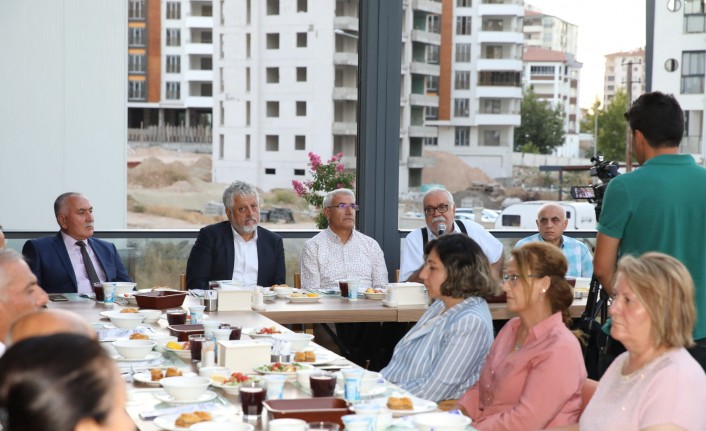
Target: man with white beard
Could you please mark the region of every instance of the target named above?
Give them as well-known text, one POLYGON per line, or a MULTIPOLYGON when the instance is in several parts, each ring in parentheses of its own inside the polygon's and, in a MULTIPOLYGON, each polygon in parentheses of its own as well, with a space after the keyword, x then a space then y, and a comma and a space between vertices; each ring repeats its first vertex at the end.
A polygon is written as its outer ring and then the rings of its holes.
POLYGON ((210 280, 238 280, 243 282, 245 286, 268 286, 285 283, 286 276, 283 241, 280 236, 259 226, 260 217, 259 196, 256 188, 251 184, 236 180, 223 192, 223 201, 228 220, 204 227, 200 231, 187 262, 186 276, 188 289, 208 289, 210 280))
POLYGON ((453 197, 449 191, 439 188, 432 188, 423 195, 423 210, 425 215, 426 227, 414 230, 407 235, 401 255, 400 281, 421 282, 419 275, 424 263, 423 249, 427 242, 440 236, 447 234, 464 233, 478 243, 491 263, 494 274, 500 274, 503 262, 503 245, 480 225, 472 221, 454 220, 456 211, 453 197))

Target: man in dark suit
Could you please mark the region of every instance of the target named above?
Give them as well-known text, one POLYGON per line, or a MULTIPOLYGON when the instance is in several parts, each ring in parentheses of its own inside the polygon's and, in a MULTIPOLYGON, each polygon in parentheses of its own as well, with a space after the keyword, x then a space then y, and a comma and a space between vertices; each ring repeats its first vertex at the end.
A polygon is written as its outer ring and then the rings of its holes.
POLYGON ((208 289, 210 280, 240 280, 247 286, 268 286, 285 283, 286 276, 283 241, 280 236, 268 230, 258 226, 260 219, 259 197, 256 188, 250 184, 240 181, 235 181, 223 192, 223 201, 228 220, 204 227, 200 231, 187 262, 186 276, 188 289, 208 289))
POLYGON ((111 243, 93 238, 94 228, 93 208, 86 197, 78 193, 71 192, 60 195, 54 203, 54 212, 61 230, 57 235, 30 240, 24 244, 23 253, 32 271, 37 278, 39 283, 47 293, 64 293, 68 292, 91 293, 93 282, 132 281, 124 267, 115 246, 111 243))

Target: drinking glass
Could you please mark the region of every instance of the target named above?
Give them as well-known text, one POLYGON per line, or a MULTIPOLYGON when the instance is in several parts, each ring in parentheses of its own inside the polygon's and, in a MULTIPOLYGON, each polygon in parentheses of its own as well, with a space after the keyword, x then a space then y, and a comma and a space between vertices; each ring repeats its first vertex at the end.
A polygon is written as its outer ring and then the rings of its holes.
POLYGON ((263 381, 251 381, 241 384, 239 391, 244 420, 251 420, 256 419, 261 415, 263 408, 263 403, 265 399, 266 391, 263 381))
POLYGON ((166 315, 167 313, 167 320, 169 325, 182 325, 186 323, 186 319, 187 315, 186 311, 183 309, 173 309, 171 310, 167 310, 166 315))
POLYGON ((99 303, 103 303, 105 298, 103 286, 101 282, 97 282, 92 284, 93 291, 95 295, 95 300, 99 303))
POLYGON ((307 429, 310 431, 339 431, 340 427, 337 423, 329 422, 309 422, 307 425, 307 429))
POLYGON ((193 335, 189 335, 188 339, 191 352, 191 358, 193 362, 198 362, 202 359, 201 355, 203 344, 203 342, 209 340, 202 334, 195 334, 193 335))
POLYGON ((333 374, 324 372, 314 373, 309 376, 310 387, 312 392, 312 397, 330 397, 334 395, 336 384, 336 378, 333 374))

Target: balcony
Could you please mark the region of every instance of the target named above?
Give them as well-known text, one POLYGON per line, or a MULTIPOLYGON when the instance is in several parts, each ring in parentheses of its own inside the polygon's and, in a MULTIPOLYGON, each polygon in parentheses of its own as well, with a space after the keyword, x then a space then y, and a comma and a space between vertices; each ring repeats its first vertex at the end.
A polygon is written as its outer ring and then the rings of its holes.
POLYGON ((187 16, 184 21, 187 28, 213 29, 214 25, 214 18, 211 16, 187 16))
POLYGON ((213 97, 195 96, 189 96, 184 99, 184 103, 185 107, 194 108, 213 108, 213 97))
POLYGON ((333 57, 334 65, 339 66, 349 66, 358 67, 358 57, 357 53, 335 52, 333 57))
POLYGON ((440 76, 440 65, 429 64, 415 61, 412 61, 410 67, 411 73, 416 74, 428 75, 433 76, 440 76))
POLYGON ((407 168, 423 168, 432 167, 436 165, 436 159, 432 157, 411 156, 407 158, 407 168))
POLYGON ((436 45, 441 45, 441 38, 440 34, 426 31, 424 30, 411 30, 411 40, 414 42, 419 42, 427 44, 436 45))
POLYGON ((483 70, 514 71, 522 71, 522 60, 508 59, 479 59, 477 63, 477 70, 483 70))
POLYGON ((338 16, 334 18, 334 29, 336 29, 359 32, 359 19, 355 17, 343 16, 338 16))
POLYGON ((521 118, 519 113, 513 114, 509 113, 505 114, 485 114, 477 113, 474 117, 476 126, 494 125, 515 126, 519 126, 521 122, 521 118))
POLYGON ((418 126, 411 125, 409 128, 409 137, 438 137, 438 130, 436 127, 418 126))
POLYGON ((358 94, 357 88, 353 87, 335 87, 333 90, 333 100, 340 100, 357 101, 357 92, 358 94))
POLYGON ((478 42, 483 43, 507 43, 522 44, 524 41, 524 34, 520 31, 482 31, 478 33, 478 42))
MULTIPOLYGON (((332 133, 335 135, 356 136, 357 132, 357 122, 334 122, 332 128, 332 133)), ((345 158, 348 159, 348 157, 345 158)))
POLYGON ((438 107, 439 101, 438 96, 432 96, 421 94, 410 94, 410 104, 418 106, 425 106, 438 107))
POLYGON ((509 98, 522 99, 522 87, 488 86, 478 85, 476 88, 476 97, 499 98, 509 98))
POLYGON ((442 12, 442 4, 440 1, 420 0, 413 0, 412 5, 413 9, 440 15, 442 12))
POLYGON ((214 74, 213 70, 188 70, 184 72, 184 77, 186 81, 199 81, 212 82, 214 78, 214 74))
POLYGON ((485 1, 478 5, 478 13, 482 16, 490 15, 503 16, 524 16, 524 6, 522 0, 510 0, 503 3, 486 3, 485 1))
POLYGON ((187 40, 184 46, 184 52, 189 55, 195 54, 204 55, 208 55, 212 56, 214 51, 213 43, 193 43, 187 40))

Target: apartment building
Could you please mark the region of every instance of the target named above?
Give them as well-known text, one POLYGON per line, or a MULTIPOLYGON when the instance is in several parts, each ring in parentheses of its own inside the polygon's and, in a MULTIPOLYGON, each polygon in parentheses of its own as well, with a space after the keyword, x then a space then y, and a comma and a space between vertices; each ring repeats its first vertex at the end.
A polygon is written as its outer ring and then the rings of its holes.
POLYGON ((528 47, 540 48, 553 51, 558 51, 570 54, 576 57, 577 53, 578 27, 575 25, 554 16, 545 14, 531 5, 527 5, 525 12, 523 23, 523 30, 525 37, 525 45, 528 47))
MULTIPOLYGON (((355 168, 357 89, 358 0, 341 0, 314 4, 311 0, 235 0, 215 2, 214 116, 213 181, 226 182, 238 177, 250 181, 265 189, 291 186, 291 179, 302 180, 307 176, 308 153, 313 152, 325 158, 343 151, 345 168, 355 168)), ((421 187, 423 169, 434 164, 432 157, 424 157, 424 150, 452 152, 470 165, 482 168, 493 177, 510 177, 513 129, 520 121, 522 31, 520 23, 523 9, 521 0, 484 0, 475 4, 468 0, 404 0, 403 5, 400 101, 400 192, 421 187)))
POLYGON ((566 157, 580 157, 579 142, 579 121, 581 112, 578 103, 580 72, 582 64, 574 59, 573 55, 567 53, 539 48, 527 47, 523 56, 524 65, 523 80, 525 88, 531 88, 539 99, 549 102, 552 108, 561 107, 564 118, 564 128, 565 138, 564 145, 555 149, 555 155, 566 157))
POLYGON ((669 2, 665 3, 647 0, 647 43, 645 53, 646 91, 660 91, 673 94, 679 102, 685 114, 685 135, 681 144, 681 152, 697 155, 702 161, 706 150, 706 144, 704 140, 704 109, 706 105, 706 98, 704 82, 706 77, 706 46, 703 41, 706 34, 706 5, 700 1, 669 2))
POLYGON ((643 48, 639 48, 631 51, 611 53, 605 56, 604 95, 603 106, 607 106, 615 96, 616 92, 622 89, 627 91, 629 85, 631 85, 632 96, 631 102, 635 100, 641 94, 645 92, 645 52, 643 48), (628 83, 628 71, 631 70, 631 84, 628 83))
POLYGON ((128 128, 132 130, 165 125, 190 127, 199 126, 210 126, 213 103, 212 97, 213 89, 213 13, 212 0, 128 0, 128 128))

